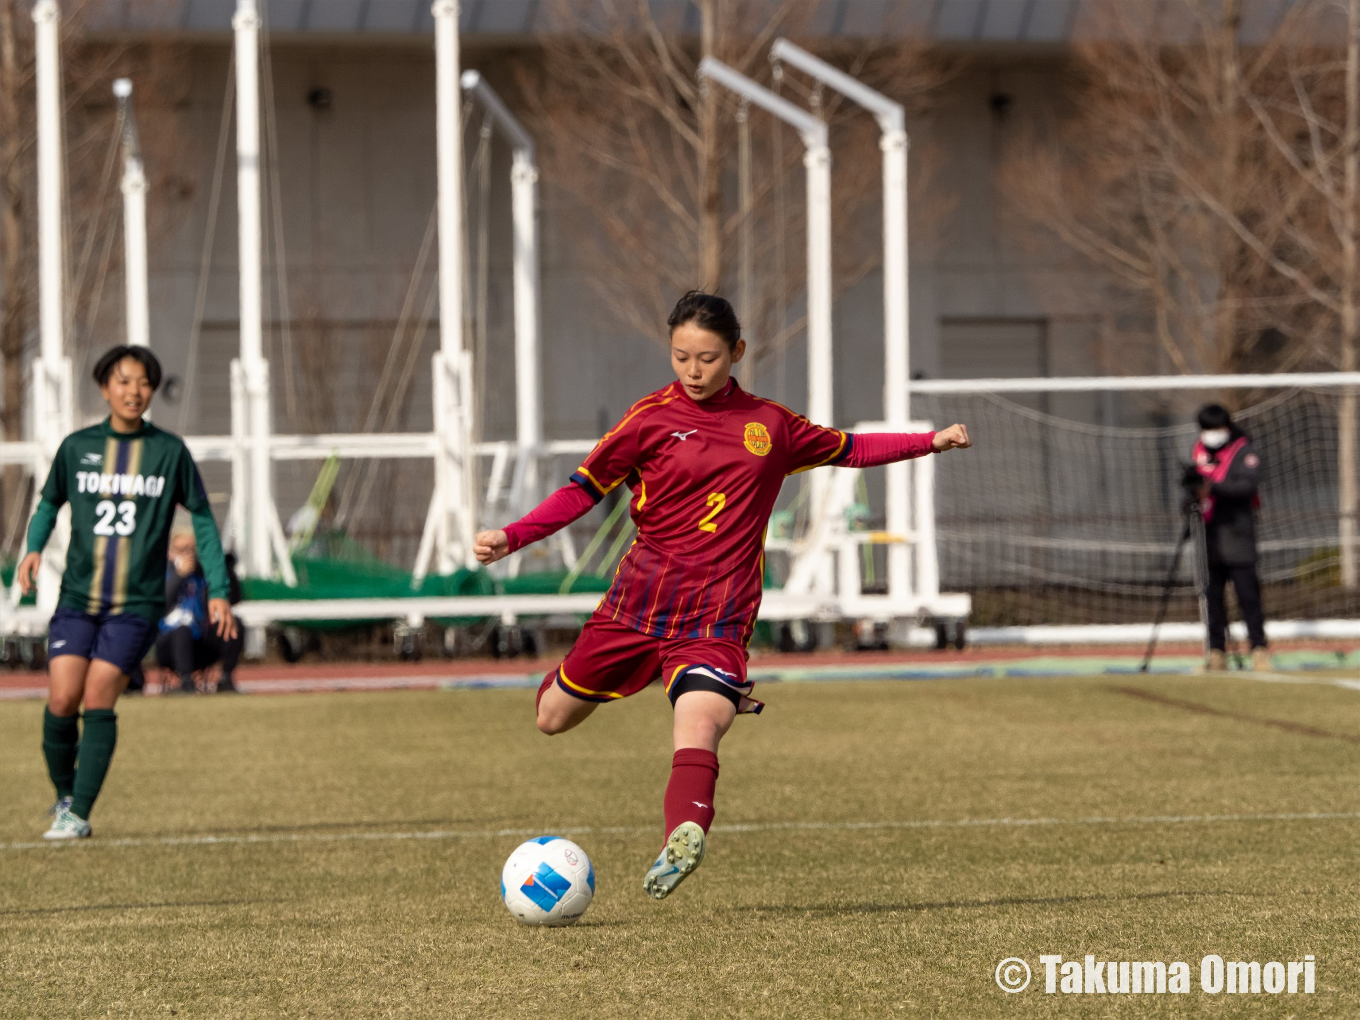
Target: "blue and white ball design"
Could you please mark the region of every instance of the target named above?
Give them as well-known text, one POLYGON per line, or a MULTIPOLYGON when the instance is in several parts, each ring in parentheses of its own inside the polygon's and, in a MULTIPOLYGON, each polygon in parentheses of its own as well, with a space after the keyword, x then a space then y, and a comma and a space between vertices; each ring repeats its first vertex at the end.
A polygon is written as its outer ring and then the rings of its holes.
POLYGON ((526 925, 561 926, 573 924, 583 915, 593 899, 595 888, 594 869, 589 857, 576 843, 560 837, 542 836, 523 843, 510 855, 502 870, 501 894, 507 908, 517 921, 526 925))

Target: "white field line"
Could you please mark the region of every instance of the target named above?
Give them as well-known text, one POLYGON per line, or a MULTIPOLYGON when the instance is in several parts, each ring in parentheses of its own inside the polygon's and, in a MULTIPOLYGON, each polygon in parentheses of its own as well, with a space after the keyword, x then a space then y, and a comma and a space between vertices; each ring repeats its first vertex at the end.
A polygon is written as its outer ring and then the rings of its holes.
MULTIPOLYGON (((719 833, 744 833, 774 831, 845 831, 1048 827, 1065 826, 1148 826, 1174 824, 1209 824, 1229 822, 1360 821, 1360 812, 1310 812, 1304 813, 1207 815, 1101 816, 1078 818, 1012 818, 843 822, 770 822, 717 824, 710 830, 719 833)), ((543 834, 543 829, 510 828, 495 830, 446 830, 334 833, 281 833, 230 835, 177 836, 0 843, 0 852, 73 846, 91 847, 204 846, 227 845, 324 843, 378 841, 434 841, 533 837, 543 834)), ((555 828, 550 831, 565 836, 645 833, 655 831, 655 826, 588 827, 555 828)))
POLYGON ((1360 690, 1360 680, 1345 678, 1317 677, 1309 677, 1305 675, 1292 675, 1277 673, 1246 671, 1233 671, 1231 675, 1245 679, 1255 680, 1260 682, 1311 685, 1323 685, 1340 687, 1355 690, 1360 690))

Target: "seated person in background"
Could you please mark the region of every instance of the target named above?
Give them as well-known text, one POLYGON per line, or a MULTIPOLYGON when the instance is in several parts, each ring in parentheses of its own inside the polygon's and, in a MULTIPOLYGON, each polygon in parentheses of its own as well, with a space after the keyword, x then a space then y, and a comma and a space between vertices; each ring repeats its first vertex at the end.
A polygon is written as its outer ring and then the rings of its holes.
MULTIPOLYGON (((240 634, 224 641, 208 623, 208 584, 198 560, 194 532, 187 529, 174 531, 169 544, 166 589, 166 615, 161 619, 156 644, 157 657, 161 666, 178 674, 178 688, 167 687, 166 693, 195 693, 193 673, 221 660, 221 675, 216 688, 219 693, 235 692, 232 675, 241 653, 243 640, 240 634)), ((239 585, 229 558, 230 601, 234 603, 240 600, 239 585)))

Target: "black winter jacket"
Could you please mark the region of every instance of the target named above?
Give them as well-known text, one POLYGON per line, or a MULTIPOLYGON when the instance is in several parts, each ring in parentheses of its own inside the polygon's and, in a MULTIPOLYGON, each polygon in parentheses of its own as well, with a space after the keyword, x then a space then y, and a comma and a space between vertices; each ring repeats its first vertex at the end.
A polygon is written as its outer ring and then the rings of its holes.
MULTIPOLYGON (((1211 517, 1205 528, 1208 559, 1211 564, 1227 566, 1254 565, 1258 558, 1255 519, 1255 505, 1259 484, 1260 461, 1249 440, 1236 454, 1223 481, 1211 484, 1209 490, 1213 500, 1211 517)), ((1229 443, 1220 451, 1209 451, 1210 464, 1241 436, 1235 432, 1229 443)))

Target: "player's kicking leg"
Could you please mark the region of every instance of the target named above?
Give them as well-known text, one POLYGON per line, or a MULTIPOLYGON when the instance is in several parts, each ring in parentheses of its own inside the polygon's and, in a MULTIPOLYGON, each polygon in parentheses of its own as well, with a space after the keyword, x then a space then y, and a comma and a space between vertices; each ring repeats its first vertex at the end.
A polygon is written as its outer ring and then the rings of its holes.
POLYGON ((622 699, 647 687, 658 675, 660 668, 657 652, 658 640, 597 614, 588 622, 562 663, 545 677, 539 689, 537 701, 537 725, 542 732, 550 735, 562 733, 578 725, 600 705, 622 699))
POLYGON ((546 677, 540 688, 537 703, 537 726, 544 734, 552 735, 564 732, 577 726, 598 707, 599 702, 586 700, 568 693, 557 683, 558 672, 554 671, 546 677))
POLYGON ((717 750, 720 740, 730 727, 737 713, 737 697, 710 689, 684 689, 674 697, 674 754, 672 771, 664 799, 666 841, 658 857, 644 877, 644 890, 656 900, 664 899, 703 862, 706 845, 706 834, 714 816, 714 796, 718 774, 717 750))

